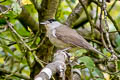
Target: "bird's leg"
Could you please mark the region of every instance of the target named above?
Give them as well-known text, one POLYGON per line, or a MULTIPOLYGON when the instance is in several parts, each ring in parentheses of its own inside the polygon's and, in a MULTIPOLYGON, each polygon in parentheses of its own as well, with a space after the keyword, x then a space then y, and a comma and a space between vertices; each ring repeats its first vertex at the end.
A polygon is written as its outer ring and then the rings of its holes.
POLYGON ((61 51, 66 51, 72 48, 73 47, 68 47, 66 48, 65 48, 61 51))
POLYGON ((60 53, 64 53, 65 57, 66 57, 70 58, 71 54, 66 51, 72 48, 73 47, 68 47, 60 50, 57 50, 56 54, 53 56, 55 56, 60 53))
POLYGON ((68 47, 57 51, 57 52, 61 51, 59 52, 65 52, 73 47, 68 47))

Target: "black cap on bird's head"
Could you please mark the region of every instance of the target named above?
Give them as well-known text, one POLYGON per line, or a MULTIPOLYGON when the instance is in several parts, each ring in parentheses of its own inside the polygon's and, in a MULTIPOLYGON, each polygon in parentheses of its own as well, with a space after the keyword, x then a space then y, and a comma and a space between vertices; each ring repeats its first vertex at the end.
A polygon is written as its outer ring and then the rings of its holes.
POLYGON ((47 19, 49 20, 39 23, 42 24, 47 24, 57 21, 54 19, 47 19))
POLYGON ((49 19, 48 21, 51 23, 57 20, 53 19, 49 19))

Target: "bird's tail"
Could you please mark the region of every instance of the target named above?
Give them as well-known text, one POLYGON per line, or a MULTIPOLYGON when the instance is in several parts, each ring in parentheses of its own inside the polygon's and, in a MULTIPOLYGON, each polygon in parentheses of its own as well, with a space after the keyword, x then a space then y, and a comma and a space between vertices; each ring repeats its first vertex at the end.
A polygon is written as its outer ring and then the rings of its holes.
POLYGON ((97 54, 99 54, 106 58, 109 58, 103 54, 103 53, 92 47, 93 48, 88 49, 91 51, 97 54))

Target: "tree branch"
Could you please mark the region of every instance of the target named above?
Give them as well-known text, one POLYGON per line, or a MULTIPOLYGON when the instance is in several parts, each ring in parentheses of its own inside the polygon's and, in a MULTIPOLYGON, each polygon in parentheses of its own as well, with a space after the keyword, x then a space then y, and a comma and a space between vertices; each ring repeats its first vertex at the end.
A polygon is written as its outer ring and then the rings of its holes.
POLYGON ((66 61, 68 57, 67 58, 67 53, 62 51, 57 51, 54 56, 53 62, 48 64, 47 66, 46 64, 46 68, 45 66, 41 71, 35 78, 35 80, 49 80, 52 76, 52 75, 56 73, 60 73, 62 76, 60 77, 65 77, 61 74, 64 74, 64 72, 66 69, 65 61, 66 61))
MULTIPOLYGON (((81 15, 81 14, 83 11, 84 10, 82 6, 80 6, 82 5, 78 3, 76 7, 74 8, 72 12, 68 17, 65 23, 66 24, 71 27, 73 26, 75 22, 81 15)), ((83 0, 83 4, 86 6, 88 6, 90 4, 89 0, 83 0)))
MULTIPOLYGON (((110 16, 109 12, 107 10, 107 16, 112 22, 119 34, 120 34, 120 32, 118 31, 120 31, 118 26, 114 19, 110 16)), ((103 5, 95 0, 92 0, 94 3, 100 7, 103 5)))
MULTIPOLYGON (((43 40, 45 36, 46 31, 45 26, 39 24, 39 29, 38 27, 39 30, 36 35, 37 36, 38 35, 40 37, 41 41, 44 41, 44 44, 39 47, 41 48, 38 49, 36 54, 38 58, 39 58, 43 61, 48 62, 50 61, 53 53, 52 54, 53 48, 53 46, 48 39, 47 37, 45 40, 43 40)), ((39 11, 38 9, 39 22, 47 20, 51 18, 54 18, 55 16, 59 1, 60 0, 42 0, 41 5, 41 7, 39 11)), ((37 73, 38 75, 38 71, 40 71, 41 67, 40 69, 40 64, 36 62, 33 66, 33 68, 31 70, 31 74, 30 75, 32 79, 37 73), (37 69, 37 71, 34 71, 34 69, 37 69)))
POLYGON ((39 18, 40 22, 46 20, 51 19, 49 18, 54 18, 56 13, 57 8, 58 6, 59 0, 42 0, 40 12, 39 10, 39 18))
POLYGON ((93 28, 95 28, 95 27, 94 23, 93 23, 91 18, 89 14, 88 13, 86 6, 84 5, 82 0, 79 0, 79 1, 83 8, 89 21, 90 23, 92 35, 94 31, 93 28))

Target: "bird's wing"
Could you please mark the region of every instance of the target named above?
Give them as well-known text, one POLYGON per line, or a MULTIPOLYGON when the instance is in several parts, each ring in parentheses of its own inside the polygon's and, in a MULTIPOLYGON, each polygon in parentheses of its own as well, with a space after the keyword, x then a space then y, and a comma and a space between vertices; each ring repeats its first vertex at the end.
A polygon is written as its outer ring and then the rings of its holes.
POLYGON ((68 27, 66 27, 65 25, 57 28, 56 29, 56 37, 62 41, 66 43, 71 44, 75 46, 81 47, 82 48, 89 49, 91 46, 85 39, 74 30, 68 27))

